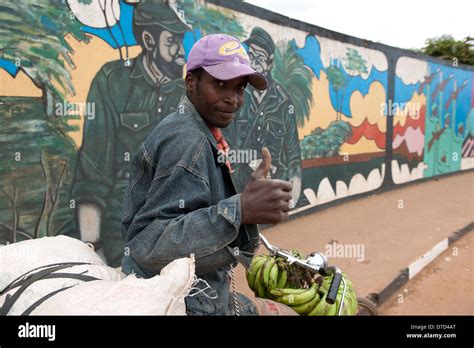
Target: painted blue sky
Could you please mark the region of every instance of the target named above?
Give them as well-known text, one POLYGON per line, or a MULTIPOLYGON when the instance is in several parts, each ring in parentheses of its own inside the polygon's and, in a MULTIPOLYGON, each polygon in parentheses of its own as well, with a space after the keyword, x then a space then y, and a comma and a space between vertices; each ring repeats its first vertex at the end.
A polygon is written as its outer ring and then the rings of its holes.
MULTIPOLYGON (((352 117, 350 109, 350 97, 354 91, 358 91, 364 96, 367 94, 371 84, 376 81, 380 82, 387 91, 388 76, 386 71, 379 71, 373 66, 371 67, 371 71, 368 77, 365 79, 359 75, 351 76, 342 68, 342 63, 335 59, 333 62, 334 65, 340 64, 341 68, 340 69, 347 83, 344 92, 341 88, 337 93, 330 83, 330 97, 332 105, 334 109, 341 112, 348 117, 352 117)), ((305 64, 310 67, 317 78, 320 79, 320 71, 328 72, 321 60, 321 56, 320 45, 317 39, 314 35, 309 35, 306 39, 304 48, 297 48, 298 54, 303 57, 305 64)))

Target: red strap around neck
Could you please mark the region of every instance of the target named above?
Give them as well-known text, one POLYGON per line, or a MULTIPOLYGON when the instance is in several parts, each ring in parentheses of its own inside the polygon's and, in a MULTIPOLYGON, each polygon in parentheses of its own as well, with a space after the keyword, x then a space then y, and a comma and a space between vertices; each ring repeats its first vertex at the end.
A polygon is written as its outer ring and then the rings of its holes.
POLYGON ((233 168, 232 170, 231 164, 229 160, 229 153, 230 147, 224 137, 221 130, 220 129, 216 127, 208 126, 216 141, 217 145, 218 151, 225 156, 226 160, 226 165, 231 173, 233 173, 233 168))

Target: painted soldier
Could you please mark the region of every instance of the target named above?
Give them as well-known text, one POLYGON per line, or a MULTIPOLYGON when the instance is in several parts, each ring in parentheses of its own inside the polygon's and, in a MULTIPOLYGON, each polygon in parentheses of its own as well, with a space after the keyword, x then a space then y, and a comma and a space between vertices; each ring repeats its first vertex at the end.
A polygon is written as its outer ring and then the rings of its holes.
POLYGON ((123 193, 129 183, 129 169, 131 160, 141 144, 155 126, 178 105, 185 91, 185 86, 182 78, 185 59, 182 41, 185 32, 190 30, 170 7, 160 2, 154 3, 138 3, 134 13, 134 34, 143 49, 141 54, 129 62, 115 61, 105 64, 95 76, 90 89, 87 102, 95 104, 96 116, 85 120, 83 142, 79 152, 72 195, 76 202, 76 231, 82 240, 93 243, 97 249, 102 249, 108 264, 119 267, 123 253, 123 243, 120 228, 122 209, 123 193))
MULTIPOLYGON (((271 74, 275 49, 275 45, 269 34, 263 29, 256 27, 252 31, 250 37, 244 42, 248 47, 248 52, 252 68, 258 72, 264 74, 268 82, 268 89, 261 91, 251 87, 246 89, 245 102, 236 117, 232 125, 225 130, 226 135, 232 148, 238 151, 247 151, 251 155, 234 157, 238 158, 250 158, 252 153, 260 154, 263 147, 269 148, 272 158, 271 178, 288 180, 293 184, 292 197, 294 206, 298 200, 301 189, 301 166, 300 149, 294 108, 288 95, 280 84, 273 80, 271 74)), ((234 171, 233 178, 239 192, 243 190, 253 170, 257 167, 260 160, 254 160, 247 163, 233 163, 234 171)))

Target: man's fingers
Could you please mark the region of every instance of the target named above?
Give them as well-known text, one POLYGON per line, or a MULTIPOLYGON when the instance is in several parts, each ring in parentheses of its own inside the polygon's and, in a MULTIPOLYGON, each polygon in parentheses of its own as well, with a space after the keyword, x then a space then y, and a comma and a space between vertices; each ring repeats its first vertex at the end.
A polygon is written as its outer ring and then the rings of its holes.
POLYGON ((269 148, 264 147, 262 150, 262 161, 259 166, 255 171, 254 173, 255 177, 260 178, 266 178, 270 169, 271 163, 271 155, 268 149, 269 148))
POLYGON ((281 188, 283 191, 290 192, 292 189, 292 184, 289 182, 284 180, 276 179, 271 179, 277 187, 281 188))

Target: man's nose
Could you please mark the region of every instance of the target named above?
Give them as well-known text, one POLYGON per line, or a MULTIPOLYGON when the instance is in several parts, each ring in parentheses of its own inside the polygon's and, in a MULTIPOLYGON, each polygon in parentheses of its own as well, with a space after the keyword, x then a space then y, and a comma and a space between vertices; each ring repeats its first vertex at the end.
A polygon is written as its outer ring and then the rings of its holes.
POLYGON ((231 89, 229 88, 226 92, 225 100, 229 103, 232 104, 237 104, 238 102, 238 92, 234 89, 233 88, 231 89))
POLYGON ((185 54, 184 45, 183 47, 182 41, 179 41, 179 47, 178 52, 179 56, 184 56, 185 54))

